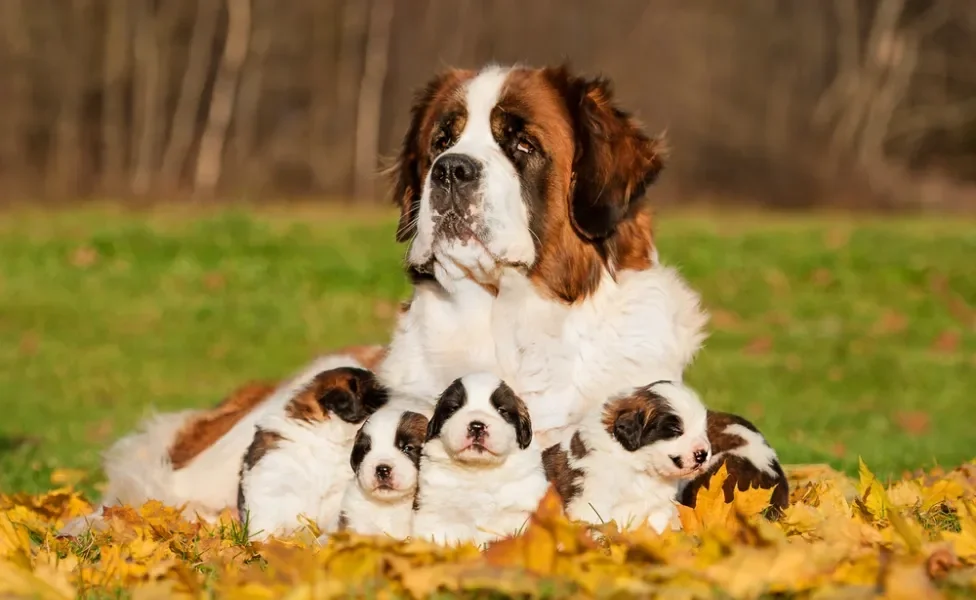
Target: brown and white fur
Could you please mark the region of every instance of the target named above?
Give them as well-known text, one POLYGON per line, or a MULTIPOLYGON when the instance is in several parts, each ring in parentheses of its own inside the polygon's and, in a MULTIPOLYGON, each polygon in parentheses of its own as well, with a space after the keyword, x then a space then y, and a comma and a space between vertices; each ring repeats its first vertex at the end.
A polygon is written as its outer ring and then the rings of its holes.
POLYGON ((426 440, 420 463, 420 477, 413 523, 413 537, 447 545, 469 542, 480 546, 494 540, 514 534, 523 527, 548 488, 540 450, 533 438, 531 421, 525 405, 504 382, 487 372, 465 375, 451 384, 440 397, 428 426, 426 440))
POLYGON ((377 412, 368 419, 357 434, 349 459, 354 477, 344 492, 337 520, 330 529, 334 531, 349 531, 369 535, 386 535, 400 540, 410 536, 421 454, 425 442, 428 420, 425 414, 396 407, 388 407, 377 412))
POLYGON ((564 69, 490 66, 478 71, 448 70, 432 80, 418 96, 394 173, 396 200, 402 209, 397 239, 410 242, 406 260, 415 286, 408 310, 400 317, 387 357, 377 369, 382 380, 393 389, 419 397, 433 398, 456 378, 474 372, 491 372, 507 383, 529 406, 536 433, 571 425, 610 396, 657 379, 679 380, 703 341, 706 317, 698 298, 674 269, 659 262, 652 234, 651 208, 644 195, 662 168, 664 147, 615 104, 608 80, 582 78, 564 69))
POLYGON ((189 519, 196 516, 212 522, 222 510, 237 507, 239 476, 243 459, 254 438, 256 424, 272 415, 283 415, 287 404, 319 373, 333 368, 347 366, 367 368, 376 364, 386 350, 381 346, 363 346, 348 348, 322 356, 282 382, 253 382, 238 389, 215 407, 156 414, 143 421, 136 430, 113 443, 103 455, 103 464, 108 487, 92 514, 70 520, 60 532, 65 535, 78 535, 90 525, 100 523, 103 506, 115 505, 139 506, 149 500, 155 499, 171 506, 185 506, 184 513, 189 519))
MULTIPOLYGON (((674 269, 660 262, 653 238, 651 207, 644 194, 663 168, 664 143, 647 135, 636 121, 616 104, 608 79, 580 77, 567 69, 489 66, 478 71, 450 69, 433 78, 418 95, 393 173, 395 199, 401 211, 397 240, 410 243, 406 262, 415 288, 376 374, 395 392, 430 402, 456 378, 481 370, 505 380, 530 408, 536 432, 552 440, 556 429, 571 426, 609 397, 659 378, 679 381, 704 340, 707 317, 696 294, 674 269)), ((258 417, 248 415, 232 426, 198 431, 187 426, 204 413, 164 416, 118 444, 107 458, 108 486, 132 504, 155 496, 176 504, 187 502, 208 514, 234 504, 237 471, 258 417), (168 449, 187 443, 186 431, 196 432, 192 445, 200 451, 183 467, 170 464, 168 449)), ((292 393, 280 388, 256 412, 279 411, 292 393)), ((305 371, 315 374, 323 369, 314 365, 305 371)))
POLYGON ((288 403, 283 414, 271 413, 258 422, 254 436, 241 464, 238 497, 238 510, 251 538, 260 540, 272 536, 288 535, 303 526, 302 517, 314 522, 321 528, 333 522, 338 516, 341 498, 353 475, 349 462, 349 452, 361 424, 372 414, 388 402, 389 391, 379 384, 371 371, 344 366, 320 373, 288 403))
POLYGON ((641 387, 629 394, 610 399, 603 407, 591 411, 574 431, 564 433, 560 443, 544 450, 543 457, 547 476, 559 492, 569 518, 595 524, 613 521, 622 529, 642 526, 645 522, 659 532, 674 524, 676 516, 676 496, 682 482, 702 472, 710 456, 710 446, 706 431, 706 409, 695 392, 682 384, 664 381, 641 387))
POLYGON ((698 491, 703 487, 708 489, 711 478, 725 463, 728 475, 723 487, 726 502, 733 502, 735 489, 742 491, 752 488, 773 489, 770 504, 776 512, 786 509, 789 504, 789 483, 774 450, 753 423, 740 416, 722 412, 709 411, 707 418, 708 437, 712 448, 712 457, 703 472, 685 485, 680 494, 681 503, 691 507, 695 507, 698 491))

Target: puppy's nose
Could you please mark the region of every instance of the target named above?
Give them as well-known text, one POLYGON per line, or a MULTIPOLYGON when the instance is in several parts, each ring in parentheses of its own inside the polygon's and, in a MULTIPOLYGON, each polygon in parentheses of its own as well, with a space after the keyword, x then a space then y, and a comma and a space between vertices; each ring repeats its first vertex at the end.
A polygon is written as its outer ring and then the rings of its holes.
POLYGON ((385 481, 389 480, 392 470, 390 466, 384 464, 380 464, 375 468, 376 478, 381 481, 385 481))
POLYGON ((485 434, 487 427, 485 424, 479 421, 471 421, 468 426, 468 431, 469 435, 476 438, 481 437, 485 434))
POLYGON ((704 449, 700 449, 695 451, 693 455, 696 465, 700 466, 706 462, 708 458, 708 451, 704 449))
POLYGON ((462 154, 449 154, 441 157, 435 162, 432 168, 431 175, 435 182, 448 188, 458 188, 477 180, 480 174, 481 168, 480 163, 469 156, 462 154))
POLYGON ((682 461, 680 456, 670 456, 671 459, 674 465, 678 468, 682 468, 682 461))

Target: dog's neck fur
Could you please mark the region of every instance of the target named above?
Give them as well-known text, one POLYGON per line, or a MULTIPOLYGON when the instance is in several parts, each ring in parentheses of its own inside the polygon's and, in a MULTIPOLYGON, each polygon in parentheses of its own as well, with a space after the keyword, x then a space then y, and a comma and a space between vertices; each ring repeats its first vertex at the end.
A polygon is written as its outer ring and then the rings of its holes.
POLYGON ((699 307, 699 298, 671 268, 657 264, 644 271, 620 271, 614 280, 608 273, 594 295, 570 305, 541 294, 532 281, 517 269, 504 268, 496 296, 471 280, 451 281, 451 291, 429 279, 416 284, 409 310, 399 319, 387 357, 378 369, 382 382, 396 391, 431 401, 456 378, 475 371, 490 371, 508 383, 528 405, 536 432, 578 423, 584 412, 611 396, 658 379, 679 380, 705 338, 706 315, 699 307))

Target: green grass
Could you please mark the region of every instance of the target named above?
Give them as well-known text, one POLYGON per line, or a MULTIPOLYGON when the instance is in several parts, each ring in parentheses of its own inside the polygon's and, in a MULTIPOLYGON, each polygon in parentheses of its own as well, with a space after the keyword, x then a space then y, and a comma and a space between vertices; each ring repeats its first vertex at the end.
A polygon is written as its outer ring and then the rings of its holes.
MULTIPOLYGON (((409 293, 399 267, 403 248, 392 243, 396 215, 337 209, 166 211, 136 214, 102 207, 49 213, 18 210, 0 215, 0 491, 49 489, 51 469, 68 466, 92 471, 87 487, 98 481, 99 451, 150 410, 210 405, 247 378, 285 376, 318 352, 344 344, 386 341, 397 302, 409 293)), ((860 454, 881 477, 938 463, 948 467, 975 456, 972 411, 976 381, 976 233, 973 221, 895 220, 747 215, 664 215, 656 222, 661 256, 680 267, 715 314, 711 338, 687 377, 712 407, 736 411, 756 421, 786 462, 826 462, 853 472, 860 454)))

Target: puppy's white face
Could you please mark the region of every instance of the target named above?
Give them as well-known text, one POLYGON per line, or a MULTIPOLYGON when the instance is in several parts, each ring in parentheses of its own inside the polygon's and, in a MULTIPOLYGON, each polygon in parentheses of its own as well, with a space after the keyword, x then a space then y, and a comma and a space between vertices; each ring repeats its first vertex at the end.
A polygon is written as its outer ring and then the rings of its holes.
POLYGON ((427 418, 415 412, 399 410, 391 407, 377 411, 364 423, 357 435, 350 458, 350 463, 355 475, 356 482, 366 496, 378 501, 394 502, 413 497, 417 486, 419 462, 427 426, 427 418))
POLYGON ((604 409, 603 422, 608 433, 627 451, 633 453, 634 458, 647 472, 666 479, 683 479, 696 476, 706 467, 711 456, 711 448, 707 433, 707 410, 695 392, 685 385, 669 382, 658 382, 636 390, 630 395, 609 401, 604 409))
POLYGON ((441 395, 427 429, 427 441, 439 439, 451 459, 462 464, 490 466, 499 464, 512 454, 528 447, 532 438, 532 430, 527 407, 511 388, 494 375, 480 373, 465 376, 454 381, 441 395))

